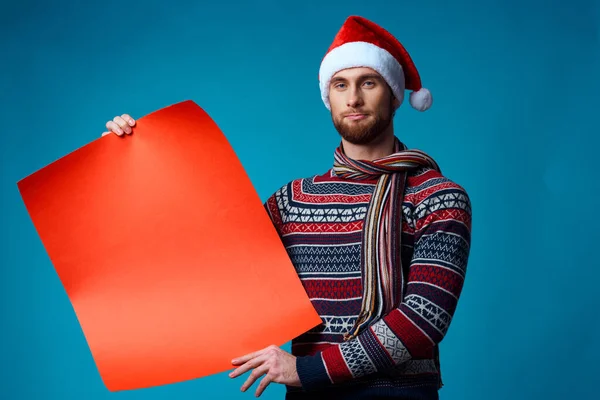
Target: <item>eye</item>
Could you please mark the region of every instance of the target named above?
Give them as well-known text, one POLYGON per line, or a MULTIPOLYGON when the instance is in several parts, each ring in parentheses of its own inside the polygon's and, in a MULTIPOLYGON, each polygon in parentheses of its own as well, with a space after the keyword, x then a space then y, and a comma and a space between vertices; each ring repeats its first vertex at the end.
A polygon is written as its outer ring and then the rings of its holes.
POLYGON ((334 88, 339 89, 344 89, 342 88, 346 85, 344 83, 338 82, 340 83, 336 83, 334 86, 334 88))
POLYGON ((365 85, 369 86, 370 87, 374 86, 375 84, 375 82, 370 80, 369 81, 365 81, 364 84, 365 85))

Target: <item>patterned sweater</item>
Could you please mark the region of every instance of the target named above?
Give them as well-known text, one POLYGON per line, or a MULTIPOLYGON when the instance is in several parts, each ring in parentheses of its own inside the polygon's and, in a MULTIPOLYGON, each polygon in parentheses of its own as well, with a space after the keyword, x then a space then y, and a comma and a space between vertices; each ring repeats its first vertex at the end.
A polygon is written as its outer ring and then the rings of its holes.
POLYGON ((349 341, 344 341, 343 336, 352 326, 360 311, 362 295, 361 270, 361 234, 368 205, 377 180, 358 181, 338 178, 331 169, 324 174, 292 181, 278 189, 265 203, 265 207, 277 230, 306 291, 314 307, 321 317, 323 323, 292 340, 292 352, 297 358, 297 369, 303 388, 287 388, 288 392, 324 390, 350 385, 378 388, 389 393, 404 388, 430 385, 439 389, 442 385, 438 347, 449 327, 463 286, 470 247, 471 215, 470 199, 463 188, 432 169, 420 168, 409 173, 403 203, 402 261, 405 271, 404 298, 399 306, 349 341))

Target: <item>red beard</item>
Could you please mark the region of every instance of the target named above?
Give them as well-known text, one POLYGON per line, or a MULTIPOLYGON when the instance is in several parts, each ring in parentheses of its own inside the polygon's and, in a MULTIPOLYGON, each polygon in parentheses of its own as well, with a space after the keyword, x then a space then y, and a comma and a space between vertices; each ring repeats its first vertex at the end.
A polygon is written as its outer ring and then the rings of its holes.
POLYGON ((341 137, 350 143, 358 145, 362 145, 370 143, 388 128, 387 127, 391 124, 392 117, 391 113, 387 117, 383 117, 380 115, 369 114, 367 118, 357 121, 347 120, 343 115, 336 118, 332 118, 335 127, 341 137))

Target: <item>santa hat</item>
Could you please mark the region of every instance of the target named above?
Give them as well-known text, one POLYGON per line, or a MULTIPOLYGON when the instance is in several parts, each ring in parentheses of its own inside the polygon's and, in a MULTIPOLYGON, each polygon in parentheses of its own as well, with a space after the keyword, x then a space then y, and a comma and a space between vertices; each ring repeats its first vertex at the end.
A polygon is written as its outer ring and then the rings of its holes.
POLYGON ((339 70, 355 67, 367 67, 371 68, 380 74, 391 88, 396 98, 402 103, 405 89, 411 90, 409 101, 412 107, 420 111, 426 111, 432 105, 432 97, 429 91, 421 86, 421 80, 418 72, 410 56, 401 43, 386 30, 374 23, 360 16, 350 16, 344 23, 320 64, 319 80, 321 96, 327 108, 330 109, 329 96, 329 85, 332 78, 339 70))

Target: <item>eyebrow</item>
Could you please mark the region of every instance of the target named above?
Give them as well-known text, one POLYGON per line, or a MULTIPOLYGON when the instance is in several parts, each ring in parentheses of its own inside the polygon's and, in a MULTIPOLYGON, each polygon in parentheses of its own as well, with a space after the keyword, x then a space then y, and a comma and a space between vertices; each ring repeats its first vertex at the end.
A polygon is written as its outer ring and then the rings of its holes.
MULTIPOLYGON (((378 75, 374 73, 367 73, 369 74, 364 74, 359 76, 357 79, 358 80, 374 79, 380 81, 382 78, 378 75)), ((341 77, 336 77, 331 80, 331 84, 339 82, 344 82, 348 80, 347 78, 341 77)))

